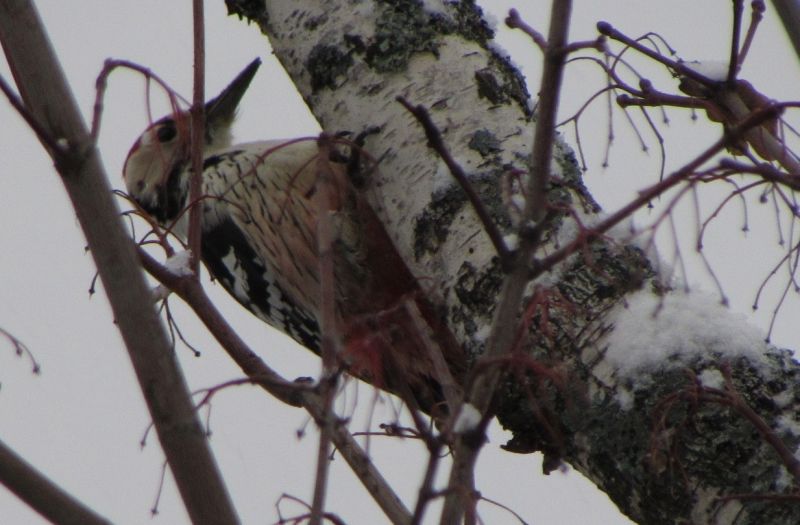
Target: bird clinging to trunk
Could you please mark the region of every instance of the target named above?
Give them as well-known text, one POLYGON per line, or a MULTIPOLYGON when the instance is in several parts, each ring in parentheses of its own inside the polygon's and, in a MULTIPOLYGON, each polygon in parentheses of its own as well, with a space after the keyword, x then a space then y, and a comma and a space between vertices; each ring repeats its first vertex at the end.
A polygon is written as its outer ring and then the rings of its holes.
MULTIPOLYGON (((319 218, 312 197, 319 188, 318 158, 321 150, 315 139, 273 140, 231 145, 231 128, 237 108, 260 64, 256 58, 220 94, 205 105, 206 120, 201 191, 201 258, 208 270, 238 302, 262 320, 319 354, 319 328, 320 282, 316 228, 319 218)), ((382 226, 362 194, 349 180, 347 158, 336 148, 328 153, 337 210, 335 219, 338 235, 334 243, 335 300, 339 338, 343 342, 342 363, 352 374, 391 391, 431 412, 442 399, 441 387, 430 352, 441 352, 455 377, 460 377, 465 363, 462 353, 430 299, 403 263, 382 226), (433 339, 420 335, 420 321, 434 334, 433 339)), ((181 110, 156 121, 134 142, 122 171, 130 197, 160 225, 185 238, 187 232, 191 168, 190 141, 191 115, 181 110)))

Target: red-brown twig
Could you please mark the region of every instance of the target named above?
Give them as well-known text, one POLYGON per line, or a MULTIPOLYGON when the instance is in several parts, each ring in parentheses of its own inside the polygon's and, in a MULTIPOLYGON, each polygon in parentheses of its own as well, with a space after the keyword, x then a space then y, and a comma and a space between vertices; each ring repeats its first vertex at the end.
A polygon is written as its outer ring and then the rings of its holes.
POLYGON ((636 50, 641 53, 673 70, 680 75, 696 81, 702 83, 708 82, 709 79, 691 68, 673 60, 667 59, 658 52, 652 50, 647 47, 642 45, 637 41, 620 32, 607 22, 602 21, 597 23, 597 28, 600 33, 629 47, 636 50))
POLYGON ((320 395, 323 406, 323 418, 316 421, 320 428, 315 483, 309 523, 313 525, 321 525, 324 512, 330 457, 330 446, 333 427, 337 424, 334 412, 334 402, 338 381, 339 346, 338 341, 339 330, 336 317, 336 295, 333 246, 337 237, 333 226, 333 215, 337 210, 334 200, 335 186, 334 174, 329 163, 331 148, 330 139, 323 133, 317 141, 319 152, 317 159, 317 189, 313 198, 317 213, 316 235, 320 285, 320 320, 322 370, 319 383, 320 395))
POLYGON ((110 59, 105 61, 103 67, 96 80, 96 92, 92 119, 91 132, 92 142, 96 143, 99 135, 103 112, 103 102, 107 86, 108 77, 116 68, 128 69, 137 72, 145 78, 146 84, 146 103, 148 110, 148 121, 152 125, 152 117, 150 109, 150 82, 153 81, 161 87, 167 95, 170 103, 173 114, 178 113, 180 109, 180 102, 189 104, 179 95, 162 79, 148 68, 126 60, 110 59))
POLYGON ((441 458, 441 450, 444 444, 439 440, 426 440, 426 445, 428 449, 428 461, 423 479, 418 492, 417 500, 411 522, 411 525, 421 525, 425 512, 430 501, 439 494, 434 489, 435 478, 441 458))
POLYGON ((89 132, 86 128, 38 14, 31 2, 0 2, 0 40, 26 107, 56 140, 56 144, 64 143, 61 154, 49 148, 90 248, 149 410, 157 424, 159 439, 191 518, 198 522, 237 522, 238 518, 223 480, 194 411, 183 375, 169 348, 167 337, 152 306, 149 291, 136 260, 136 255, 118 215, 106 174, 89 132))
POLYGON ((760 23, 763 19, 763 14, 766 8, 765 3, 761 0, 755 0, 751 2, 751 21, 743 43, 738 53, 737 62, 740 67, 744 62, 749 51, 757 29, 760 23))
MULTIPOLYGON (((531 277, 526 268, 527 262, 539 247, 542 228, 551 212, 546 193, 555 131, 555 120, 565 60, 565 48, 572 5, 570 0, 554 0, 551 5, 551 16, 545 62, 540 90, 541 95, 534 136, 532 170, 526 197, 525 211, 520 234, 520 247, 504 280, 494 315, 492 329, 482 359, 494 359, 509 354, 513 346, 514 334, 513 326, 521 307, 525 288, 531 277)), ((455 456, 448 484, 449 493, 446 497, 440 523, 457 523, 465 513, 469 521, 474 515, 474 468, 483 442, 474 435, 482 436, 489 419, 489 405, 500 377, 500 370, 493 369, 475 377, 466 389, 466 400, 483 415, 482 424, 473 432, 459 436, 454 449, 455 456)))
POLYGON ((646 205, 652 200, 684 180, 721 151, 737 140, 750 129, 759 125, 765 121, 777 117, 784 107, 780 104, 774 104, 752 113, 739 125, 732 128, 720 139, 683 167, 652 186, 639 192, 639 196, 602 221, 594 227, 589 235, 583 236, 564 246, 547 256, 533 263, 532 274, 534 278, 549 270, 569 256, 585 243, 595 241, 598 235, 603 234, 622 221, 627 219, 635 210, 646 205))
MULTIPOLYGON (((278 524, 282 525, 287 524, 298 525, 312 519, 313 515, 313 507, 309 505, 301 499, 291 495, 283 493, 276 503, 276 507, 279 518, 278 524), (308 513, 286 518, 283 517, 280 508, 280 503, 284 500, 289 500, 299 504, 312 512, 308 513)), ((329 521, 334 525, 347 525, 344 521, 335 514, 326 512, 321 515, 320 518, 329 521)))
POLYGON ((28 347, 18 338, 3 328, 0 328, 0 335, 4 336, 11 344, 14 348, 15 353, 19 356, 27 356, 32 364, 32 371, 35 375, 41 373, 41 368, 39 364, 28 347))
POLYGON ((545 37, 535 29, 525 22, 521 17, 516 9, 511 9, 505 20, 505 22, 508 28, 521 30, 528 35, 531 39, 540 49, 543 53, 547 49, 548 43, 545 37))
POLYGON ((553 2, 548 39, 548 46, 545 53, 541 84, 539 91, 538 117, 535 127, 530 176, 527 194, 525 215, 534 223, 540 223, 548 211, 547 187, 550 176, 550 165, 552 161, 552 152, 555 135, 555 125, 567 52, 567 37, 572 4, 569 0, 560 2, 553 2))
MULTIPOLYGON (((272 369, 244 342, 227 322, 207 296, 198 281, 177 276, 171 273, 147 253, 140 249, 138 253, 143 267, 162 284, 172 290, 186 302, 230 356, 248 377, 255 379, 259 385, 278 399, 292 406, 303 406, 316 421, 322 421, 325 415, 322 403, 318 396, 296 387, 296 383, 287 381, 272 369)), ((411 514, 347 429, 342 425, 335 425, 332 437, 333 443, 392 524, 406 524, 411 520, 411 514)))
MULTIPOLYGON (((205 116, 205 99, 204 90, 205 70, 204 15, 203 0, 193 0, 194 79, 193 84, 193 102, 190 110, 191 118, 191 154, 192 176, 190 182, 190 188, 189 199, 191 203, 197 203, 201 196, 202 186, 206 121, 205 116)), ((196 279, 199 279, 199 266, 201 255, 201 229, 202 207, 198 205, 191 205, 189 214, 188 243, 191 254, 190 266, 196 279)))
POLYGON ((67 144, 62 144, 55 138, 49 132, 27 108, 23 102, 1 75, 0 77, 0 91, 2 91, 11 105, 24 120, 40 141, 57 157, 61 155, 62 150, 67 144))
POLYGON ((426 109, 420 105, 415 106, 402 96, 398 96, 396 100, 406 108, 418 121, 425 131, 429 147, 435 151, 445 163, 453 176, 464 191, 473 207, 498 254, 502 264, 505 269, 510 261, 510 253, 497 226, 470 182, 465 172, 452 156, 446 146, 438 129, 435 125, 426 109))
POLYGON ((796 485, 800 486, 800 461, 768 424, 758 415, 742 397, 734 386, 730 366, 726 364, 720 367, 721 372, 725 381, 725 391, 731 402, 731 406, 742 416, 756 429, 764 440, 771 446, 794 479, 796 485))

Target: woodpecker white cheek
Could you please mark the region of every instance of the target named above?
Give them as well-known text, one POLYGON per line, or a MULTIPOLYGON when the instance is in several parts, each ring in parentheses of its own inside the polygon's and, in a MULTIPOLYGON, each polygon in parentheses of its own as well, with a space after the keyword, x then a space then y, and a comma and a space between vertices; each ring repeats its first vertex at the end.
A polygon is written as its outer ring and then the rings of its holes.
POLYGON ((131 152, 126 160, 123 172, 123 177, 125 181, 128 193, 141 205, 151 206, 155 204, 156 196, 153 186, 158 178, 158 173, 153 173, 154 165, 152 155, 148 155, 147 146, 140 146, 132 148, 131 152))
POLYGON ((140 139, 141 143, 141 146, 145 147, 150 146, 155 142, 154 138, 155 132, 153 127, 144 132, 140 139))

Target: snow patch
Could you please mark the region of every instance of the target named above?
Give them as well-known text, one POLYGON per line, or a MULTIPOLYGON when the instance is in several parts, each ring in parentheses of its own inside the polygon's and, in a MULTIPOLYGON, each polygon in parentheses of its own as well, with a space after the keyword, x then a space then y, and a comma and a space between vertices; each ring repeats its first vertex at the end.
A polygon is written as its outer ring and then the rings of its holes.
POLYGON ((519 238, 517 234, 509 234, 503 237, 503 241, 508 249, 512 251, 517 249, 519 242, 519 238))
POLYGON ((727 79, 729 64, 727 61, 713 60, 696 60, 694 61, 683 62, 683 65, 710 80, 719 82, 727 79))
POLYGON ((794 476, 788 472, 789 471, 782 464, 779 468, 779 472, 776 478, 775 483, 775 489, 780 492, 794 485, 794 476))
MULTIPOLYGON (((484 20, 489 28, 492 32, 497 33, 499 22, 498 18, 491 12, 487 10, 483 10, 482 15, 484 20)), ((509 55, 506 51, 504 55, 509 55)), ((489 41, 493 43, 495 41, 489 41)))
POLYGON ((160 284, 154 288, 151 292, 152 297, 154 303, 158 303, 168 298, 171 293, 170 289, 160 284))
POLYGON ((632 409, 634 405, 634 397, 633 392, 625 388, 620 386, 616 392, 615 399, 621 411, 628 411, 632 409))
POLYGON ((787 415, 783 415, 776 419, 777 425, 776 429, 780 432, 788 433, 794 436, 800 436, 800 422, 795 419, 787 415))
POLYGON ((481 343, 485 343, 487 340, 491 332, 491 325, 487 323, 482 326, 474 333, 473 338, 476 342, 481 343))
MULTIPOLYGON (((614 327, 605 342, 607 346, 606 360, 623 375, 633 375, 636 370, 662 363, 668 357, 687 360, 716 353, 723 359, 746 356, 756 363, 762 363, 765 349, 764 336, 756 329, 748 324, 744 315, 733 313, 720 304, 719 300, 708 294, 675 292, 660 298, 648 290, 643 290, 629 296, 626 307, 620 307, 611 317, 614 327)), ((710 373, 707 378, 712 379, 710 373)))
POLYGON ((791 389, 787 389, 778 394, 774 395, 772 399, 778 407, 782 409, 794 402, 794 393, 791 389))
POLYGON ((480 423, 482 418, 481 414, 474 405, 468 403, 464 403, 453 425, 453 432, 459 434, 471 431, 477 428, 480 423))
POLYGON ((456 183, 456 180, 451 173, 447 165, 443 160, 439 159, 436 171, 433 178, 433 194, 438 194, 447 190, 451 186, 456 183))
POLYGON ((423 0, 423 7, 426 12, 433 14, 448 14, 448 9, 446 4, 444 0, 423 0))
POLYGON ((720 390, 724 388, 725 384, 724 378, 721 372, 716 369, 709 368, 704 370, 698 375, 698 379, 703 387, 711 388, 720 390))
POLYGON ((524 195, 519 193, 514 193, 516 194, 511 195, 511 203, 516 206, 520 213, 524 211, 526 204, 526 199, 524 195))
POLYGON ((176 253, 167 259, 164 264, 165 268, 173 275, 181 277, 194 275, 190 265, 192 256, 191 250, 185 250, 176 253))

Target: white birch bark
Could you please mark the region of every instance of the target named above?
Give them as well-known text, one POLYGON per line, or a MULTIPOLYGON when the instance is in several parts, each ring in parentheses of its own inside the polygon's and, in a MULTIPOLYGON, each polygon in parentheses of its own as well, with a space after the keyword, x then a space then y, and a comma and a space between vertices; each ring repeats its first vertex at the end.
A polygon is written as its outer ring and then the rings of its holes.
MULTIPOLYGON (((717 330, 698 342, 696 325, 684 326, 689 316, 677 316, 670 326, 621 305, 628 299, 665 293, 640 250, 602 240, 539 281, 556 287, 573 309, 552 311, 549 334, 531 334, 530 355, 557 363, 566 380, 558 389, 540 376, 510 377, 502 389, 498 418, 516 435, 507 448, 521 452, 544 451, 550 466, 561 458, 591 479, 633 520, 642 523, 800 523, 800 506, 773 501, 716 500, 728 494, 786 492, 792 480, 777 453, 746 419, 723 405, 678 396, 660 431, 653 424, 667 402, 692 384, 688 370, 708 379, 721 364, 729 363, 735 387, 792 453, 800 442, 797 423, 799 393, 797 362, 756 339, 730 353, 729 343, 743 338, 721 338, 717 330), (627 320, 638 346, 627 348, 621 327, 627 320), (648 360, 635 355, 647 345, 655 357, 648 360), (639 364, 625 367, 625 351, 639 364), (650 332, 634 328, 653 319, 650 332), (662 337, 663 330, 674 331, 675 337, 662 337)), ((462 164, 504 230, 510 232, 508 204, 498 195, 502 177, 512 168, 525 170, 532 139, 531 104, 518 71, 491 45, 491 33, 472 2, 318 0, 253 2, 228 0, 229 9, 260 26, 311 110, 328 133, 346 130, 357 133, 376 125, 381 130, 367 141, 367 150, 380 160, 380 172, 371 183, 370 197, 408 266, 445 307, 452 330, 473 355, 479 352, 502 277, 492 246, 475 215, 433 151, 428 150, 423 130, 395 100, 398 94, 429 109, 454 157, 462 164)), ((556 182, 549 198, 569 204, 582 215, 589 215, 587 198, 571 153, 559 143, 554 161, 556 182)), ((577 233, 571 218, 559 219, 541 251, 545 254, 577 233)), ((728 319, 729 313, 689 299, 684 309, 711 312, 711 319, 728 319)))

